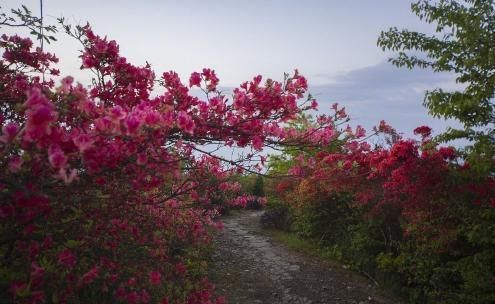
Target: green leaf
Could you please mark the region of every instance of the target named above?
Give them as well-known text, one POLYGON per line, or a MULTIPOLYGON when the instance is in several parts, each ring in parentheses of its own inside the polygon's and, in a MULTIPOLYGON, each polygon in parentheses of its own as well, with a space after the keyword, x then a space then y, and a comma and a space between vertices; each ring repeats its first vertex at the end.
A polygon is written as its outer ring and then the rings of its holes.
POLYGON ((64 246, 70 249, 73 249, 79 246, 80 242, 75 240, 67 240, 64 245, 66 245, 64 246))

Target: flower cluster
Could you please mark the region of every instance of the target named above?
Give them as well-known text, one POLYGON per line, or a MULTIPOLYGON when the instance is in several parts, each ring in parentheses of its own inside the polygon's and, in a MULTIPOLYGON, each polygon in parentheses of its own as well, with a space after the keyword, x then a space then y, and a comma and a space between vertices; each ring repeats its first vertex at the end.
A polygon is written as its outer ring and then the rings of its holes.
POLYGON ((299 179, 291 184, 286 182, 279 186, 287 193, 286 199, 299 205, 303 202, 311 201, 311 197, 328 197, 336 193, 352 193, 354 207, 367 209, 367 216, 384 218, 391 209, 400 219, 404 237, 419 238, 424 246, 430 246, 436 250, 447 250, 456 239, 456 234, 460 232, 457 227, 463 221, 462 215, 452 206, 456 204, 468 209, 495 208, 495 192, 493 187, 495 180, 492 176, 476 176, 475 171, 469 169, 469 165, 453 147, 440 147, 431 140, 431 128, 422 126, 415 129, 414 133, 421 136, 421 140, 404 139, 397 135, 392 128, 382 121, 379 126, 374 128, 375 132, 389 136, 389 146, 373 146, 362 140, 366 131, 359 125, 354 132, 349 126, 345 130, 335 131, 335 137, 343 140, 339 146, 330 146, 316 147, 312 150, 292 156, 293 164, 287 173, 299 179), (443 231, 444 235, 437 235, 438 231, 443 231))

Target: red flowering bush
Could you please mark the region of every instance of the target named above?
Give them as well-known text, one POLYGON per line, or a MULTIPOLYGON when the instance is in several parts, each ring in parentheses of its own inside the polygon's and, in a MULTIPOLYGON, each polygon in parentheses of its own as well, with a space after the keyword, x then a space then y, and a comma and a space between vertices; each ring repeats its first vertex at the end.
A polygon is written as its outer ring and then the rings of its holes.
POLYGON ((72 28, 65 25, 65 31, 82 43, 81 68, 96 75, 91 86, 86 87, 69 76, 55 82, 57 57, 33 46, 31 39, 5 35, 1 35, 0 86, 1 114, 0 157, 0 253, 2 257, 0 269, 0 297, 18 303, 94 303, 213 303, 213 286, 207 281, 204 254, 210 240, 209 231, 216 208, 221 203, 245 205, 251 197, 239 196, 240 187, 230 177, 244 170, 252 171, 260 167, 265 159, 257 154, 264 146, 293 145, 310 140, 313 144, 330 139, 330 126, 323 118, 318 128, 309 133, 284 128, 285 124, 307 109, 316 107, 316 101, 299 101, 307 91, 306 79, 296 72, 281 83, 259 76, 235 89, 231 100, 217 89, 219 82, 214 70, 208 69, 192 73, 187 86, 174 71, 162 73, 158 79, 150 65, 136 66, 120 55, 118 43, 95 34, 89 26, 72 28), (211 145, 252 147, 253 153, 236 160, 227 160, 212 152, 211 145), (197 87, 205 92, 205 101, 189 94, 192 87, 197 87), (157 84, 163 88, 163 93, 153 92, 157 84))
POLYGON ((287 152, 285 157, 292 167, 285 171, 297 178, 281 183, 282 199, 289 203, 295 218, 293 228, 298 234, 318 240, 318 244, 324 244, 332 255, 346 260, 367 273, 395 284, 401 282, 397 289, 409 295, 414 303, 489 303, 495 300, 494 288, 495 268, 494 226, 495 212, 495 180, 493 176, 483 176, 471 169, 453 147, 439 147, 431 140, 431 129, 426 126, 419 127, 413 132, 421 136, 421 140, 404 139, 397 135, 391 127, 382 122, 374 131, 388 133, 387 145, 372 146, 363 140, 366 135, 362 128, 339 130, 336 139, 329 145, 314 148, 298 154, 287 152))

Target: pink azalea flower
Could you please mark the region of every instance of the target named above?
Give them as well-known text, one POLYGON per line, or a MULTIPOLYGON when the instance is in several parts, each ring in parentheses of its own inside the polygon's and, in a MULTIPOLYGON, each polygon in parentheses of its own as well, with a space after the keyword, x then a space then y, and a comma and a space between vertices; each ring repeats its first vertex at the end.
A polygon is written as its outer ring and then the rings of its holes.
POLYGON ((432 131, 432 129, 430 127, 426 126, 422 126, 415 128, 413 132, 415 133, 413 134, 418 134, 425 138, 430 136, 432 131))
POLYGON ((30 96, 24 105, 27 107, 26 113, 27 119, 26 118, 25 132, 24 139, 28 141, 36 141, 48 132, 49 124, 55 121, 57 117, 57 114, 54 110, 53 104, 43 95, 41 94, 40 90, 36 89, 30 93, 30 96))
POLYGON ((77 148, 79 149, 80 153, 82 153, 86 150, 92 146, 93 142, 89 135, 85 134, 79 134, 72 139, 77 148))
POLYGON ((263 149, 264 141, 260 136, 254 136, 252 140, 252 144, 255 149, 259 151, 263 149))
POLYGON ((127 128, 127 134, 133 134, 137 133, 141 125, 141 123, 139 119, 134 115, 127 117, 127 119, 125 121, 125 125, 127 128))
POLYGON ((356 127, 355 136, 358 138, 364 137, 366 134, 366 130, 361 126, 359 125, 356 127))
POLYGON ((8 164, 8 168, 10 172, 15 173, 19 171, 20 170, 23 163, 23 161, 21 157, 19 156, 13 156, 9 162, 8 164))
POLYGON ((311 102, 311 108, 315 110, 316 110, 318 106, 318 103, 314 98, 311 102))
POLYGON ((75 264, 76 262, 76 258, 69 249, 65 249, 61 251, 58 256, 58 262, 62 265, 68 268, 72 268, 75 264))
POLYGON ((196 72, 193 72, 190 77, 189 82, 189 86, 191 87, 196 86, 200 87, 201 81, 201 74, 196 72))
POLYGON ((178 263, 175 265, 175 269, 177 273, 181 274, 185 273, 187 269, 186 268, 182 263, 178 263))
POLYGON ((65 93, 69 93, 72 87, 73 81, 74 83, 74 79, 72 76, 68 76, 64 78, 61 81, 62 86, 60 88, 61 92, 65 93))
POLYGON ((114 121, 119 121, 123 119, 127 116, 127 113, 119 106, 114 106, 116 107, 111 108, 109 112, 109 117, 114 121))
POLYGON ((59 169, 65 167, 67 163, 68 159, 61 148, 58 146, 51 146, 48 150, 48 157, 49 161, 53 168, 59 169))
POLYGON ((151 273, 150 271, 149 278, 150 282, 152 285, 156 285, 160 284, 161 280, 161 276, 160 272, 156 271, 152 271, 151 273))
POLYGON ((80 281, 82 285, 86 285, 91 283, 97 278, 99 271, 99 269, 96 265, 92 268, 81 277, 81 281, 80 281))
POLYGON ((190 134, 192 134, 195 127, 195 124, 191 117, 184 111, 180 111, 178 114, 177 119, 177 124, 181 129, 190 134))
POLYGON ((33 269, 31 272, 31 279, 34 280, 41 279, 43 276, 45 272, 43 268, 39 266, 35 263, 33 262, 31 265, 33 269))
POLYGON ((146 111, 144 115, 144 121, 147 125, 152 126, 156 126, 160 124, 161 120, 161 118, 159 114, 155 111, 149 110, 150 111, 146 111))
POLYGON ((0 136, 0 142, 7 143, 13 141, 17 134, 19 130, 19 127, 17 123, 11 122, 2 127, 2 136, 0 136))

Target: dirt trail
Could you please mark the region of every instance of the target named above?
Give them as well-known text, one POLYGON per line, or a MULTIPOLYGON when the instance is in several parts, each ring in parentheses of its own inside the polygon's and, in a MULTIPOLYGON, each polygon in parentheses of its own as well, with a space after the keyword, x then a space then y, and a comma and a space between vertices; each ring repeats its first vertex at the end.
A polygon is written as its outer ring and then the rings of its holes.
POLYGON ((215 234, 215 249, 213 255, 212 279, 216 286, 218 294, 223 295, 230 304, 241 304, 264 303, 270 304, 289 303, 340 303, 344 304, 393 303, 377 296, 377 292, 369 281, 353 272, 345 269, 340 264, 327 262, 315 257, 292 250, 283 245, 271 239, 261 227, 259 221, 262 211, 244 211, 222 218, 226 228, 215 234))

